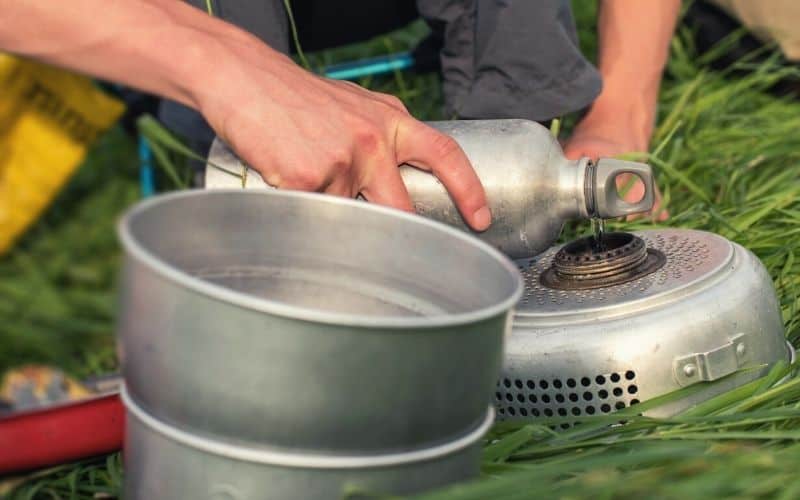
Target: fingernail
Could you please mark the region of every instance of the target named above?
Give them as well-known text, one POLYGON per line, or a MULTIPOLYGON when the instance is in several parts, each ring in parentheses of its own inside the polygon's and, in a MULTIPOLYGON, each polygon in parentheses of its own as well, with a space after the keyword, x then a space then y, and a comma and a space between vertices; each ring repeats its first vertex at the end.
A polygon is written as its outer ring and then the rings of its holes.
POLYGON ((491 212, 487 206, 484 206, 474 212, 473 217, 473 224, 475 229, 479 231, 483 231, 489 227, 491 223, 491 212))

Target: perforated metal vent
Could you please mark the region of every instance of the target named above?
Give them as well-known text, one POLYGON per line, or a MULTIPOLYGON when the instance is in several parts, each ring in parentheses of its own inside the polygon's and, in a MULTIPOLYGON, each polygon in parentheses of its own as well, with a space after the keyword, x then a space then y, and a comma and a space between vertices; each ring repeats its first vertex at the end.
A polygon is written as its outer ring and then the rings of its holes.
POLYGON ((733 250, 729 242, 723 238, 710 233, 688 230, 637 231, 648 247, 661 251, 666 257, 666 264, 657 272, 626 283, 589 290, 557 290, 545 287, 540 282, 540 275, 550 267, 558 248, 554 248, 534 258, 516 261, 525 281, 526 291, 516 308, 517 315, 530 315, 537 316, 567 310, 576 310, 605 305, 612 305, 652 296, 675 289, 683 285, 703 279, 715 272, 731 258, 733 250))
MULTIPOLYGON (((747 250, 713 233, 684 229, 663 229, 635 232, 648 245, 664 254, 664 267, 628 282, 587 289, 560 289, 552 282, 539 279, 563 247, 552 248, 538 257, 517 262, 525 278, 527 292, 515 308, 511 331, 506 343, 504 365, 494 396, 498 418, 537 422, 547 418, 561 419, 556 423, 546 422, 550 426, 570 427, 580 418, 607 415, 632 406, 631 412, 659 416, 671 415, 731 387, 728 383, 705 385, 697 395, 653 409, 635 405, 702 380, 717 380, 739 369, 735 383, 753 380, 779 359, 786 359, 780 309, 764 266, 747 250), (696 362, 692 381, 682 376, 677 369, 682 359, 696 362), (753 335, 753 342, 744 348, 737 347, 741 335, 753 335), (760 366, 759 370, 740 370, 760 366)), ((564 249, 560 259, 578 256, 593 265, 596 255, 575 250, 575 246, 564 249)), ((554 269, 568 279, 574 275, 591 277, 591 273, 573 272, 570 260, 554 269)), ((611 420, 624 420, 624 416, 614 415, 611 420)), ((617 250, 612 246, 607 246, 605 252, 617 250)))
POLYGON ((496 383, 495 402, 499 420, 516 419, 528 419, 540 417, 557 417, 603 415, 640 403, 637 397, 639 390, 636 380, 636 374, 632 369, 622 372, 608 373, 591 376, 587 375, 574 377, 541 379, 519 379, 503 378, 496 383))

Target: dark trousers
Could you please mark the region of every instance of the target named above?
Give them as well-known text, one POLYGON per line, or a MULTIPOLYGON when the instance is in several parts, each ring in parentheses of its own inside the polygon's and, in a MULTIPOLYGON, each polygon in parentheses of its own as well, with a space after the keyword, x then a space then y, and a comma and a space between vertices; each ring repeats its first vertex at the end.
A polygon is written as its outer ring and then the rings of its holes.
MULTIPOLYGON (((601 83, 598 71, 580 54, 569 0, 291 0, 301 45, 307 52, 361 41, 400 27, 421 16, 428 23, 432 33, 429 45, 437 51, 445 99, 445 115, 468 119, 519 118, 544 121, 584 108, 590 104, 600 91, 601 83)), ((253 33, 275 49, 285 53, 291 52, 289 23, 283 0, 212 0, 214 14, 253 33)), ((198 114, 172 103, 165 103, 160 114, 167 125, 191 139, 204 152, 213 135, 198 114)), ((205 10, 206 0, 188 0, 197 7, 205 10)))

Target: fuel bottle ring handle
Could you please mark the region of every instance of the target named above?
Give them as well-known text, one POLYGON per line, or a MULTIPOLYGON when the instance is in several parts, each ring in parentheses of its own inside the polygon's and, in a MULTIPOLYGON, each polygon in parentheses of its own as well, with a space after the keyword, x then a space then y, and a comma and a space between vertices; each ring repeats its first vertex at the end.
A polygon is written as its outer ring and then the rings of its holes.
POLYGON ((634 214, 650 211, 654 204, 654 181, 651 166, 636 162, 606 158, 602 158, 587 169, 586 191, 587 210, 590 216, 604 219, 622 217, 634 214), (624 174, 633 174, 643 181, 645 191, 643 197, 638 202, 628 202, 620 197, 616 184, 616 178, 624 174))

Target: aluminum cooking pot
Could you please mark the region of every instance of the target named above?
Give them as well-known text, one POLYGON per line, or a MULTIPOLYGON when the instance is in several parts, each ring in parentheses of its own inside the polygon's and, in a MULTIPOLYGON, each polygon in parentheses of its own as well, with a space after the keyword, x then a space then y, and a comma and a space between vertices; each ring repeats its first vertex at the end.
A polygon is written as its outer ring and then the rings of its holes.
POLYGON ((264 498, 266 483, 253 474, 258 470, 274 479, 269 496, 276 498, 339 497, 335 487, 353 479, 390 492, 405 493, 473 476, 477 471, 478 440, 491 422, 490 397, 501 365, 504 335, 510 330, 510 311, 524 287, 516 267, 500 252, 456 229, 413 215, 357 201, 314 194, 278 191, 182 191, 141 202, 125 215, 118 229, 126 253, 117 329, 129 416, 126 456, 128 498, 188 498, 220 486, 239 492, 231 498, 264 498), (414 471, 406 480, 398 480, 398 470, 414 471), (155 467, 169 456, 170 467, 155 467))

